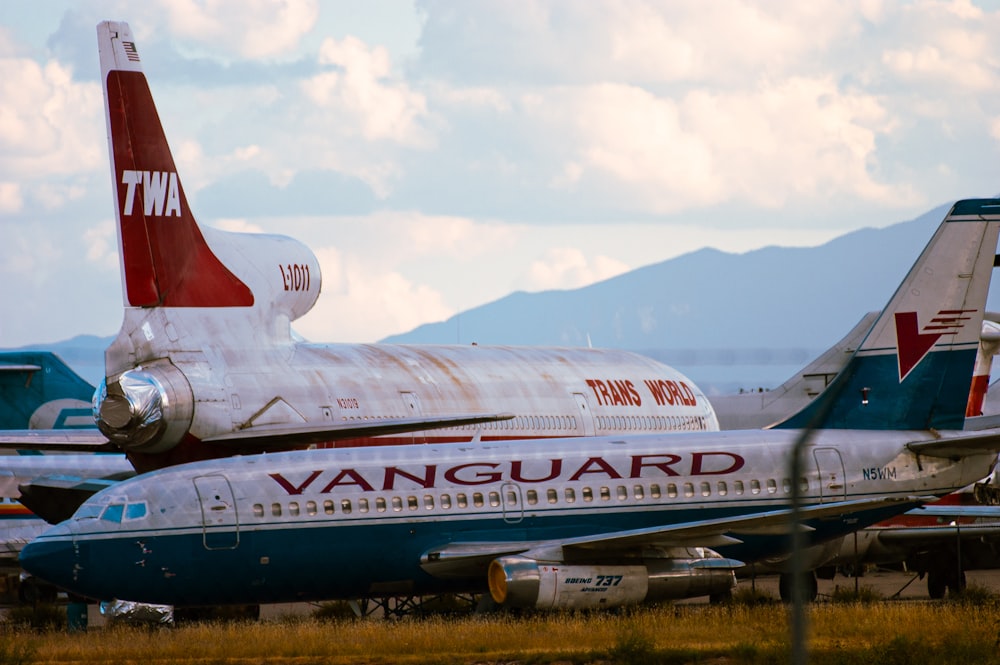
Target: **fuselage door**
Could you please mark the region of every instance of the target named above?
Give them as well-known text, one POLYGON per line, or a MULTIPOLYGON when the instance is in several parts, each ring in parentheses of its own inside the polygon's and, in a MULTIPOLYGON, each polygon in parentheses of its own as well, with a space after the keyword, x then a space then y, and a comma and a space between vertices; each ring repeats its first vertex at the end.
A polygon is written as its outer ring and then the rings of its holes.
POLYGON ((197 476, 193 480, 199 499, 202 517, 204 547, 209 550, 234 549, 239 545, 239 530, 237 510, 233 492, 227 477, 220 475, 197 476))
POLYGON ((513 524, 520 523, 523 519, 524 514, 522 493, 519 485, 510 482, 502 483, 500 490, 504 521, 509 524, 513 524))
POLYGON ((586 395, 582 393, 573 393, 578 406, 579 416, 582 423, 582 436, 594 436, 596 432, 595 428, 594 419, 586 395))
POLYGON ((845 470, 842 458, 839 451, 834 448, 815 448, 813 454, 817 467, 819 482, 819 489, 822 503, 844 500, 846 496, 845 470))
MULTIPOLYGON (((403 402, 405 413, 405 418, 417 418, 422 416, 419 399, 415 393, 408 391, 400 391, 400 396, 403 402)), ((425 443, 425 437, 423 432, 414 432, 412 433, 404 433, 399 436, 405 441, 408 436, 410 444, 425 443)))

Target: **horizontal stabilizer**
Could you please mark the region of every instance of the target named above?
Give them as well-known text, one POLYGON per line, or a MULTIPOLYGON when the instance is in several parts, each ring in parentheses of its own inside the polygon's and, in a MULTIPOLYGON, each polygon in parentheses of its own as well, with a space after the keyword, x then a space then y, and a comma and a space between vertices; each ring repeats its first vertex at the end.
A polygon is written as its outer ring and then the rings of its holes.
POLYGON ((1000 520, 1000 506, 992 505, 975 505, 933 504, 919 507, 905 513, 912 516, 935 517, 952 519, 957 518, 987 518, 1000 520))
POLYGON ((59 451, 88 452, 115 452, 120 450, 98 431, 80 430, 37 430, 8 430, 0 431, 0 449, 59 451))
POLYGON ((1000 453, 1000 430, 990 430, 979 433, 962 435, 955 437, 944 437, 927 441, 908 443, 907 448, 916 454, 953 459, 979 455, 1000 453))
POLYGON ((917 545, 924 544, 954 543, 957 538, 978 540, 985 538, 995 538, 1000 537, 1000 522, 996 523, 987 523, 965 524, 957 526, 953 524, 915 527, 886 527, 877 530, 877 536, 880 542, 888 545, 895 544, 917 545))
POLYGON ((220 444, 260 450, 278 450, 295 448, 307 445, 349 439, 402 433, 503 421, 513 419, 513 414, 502 413, 498 414, 470 414, 435 417, 384 419, 365 421, 350 421, 339 424, 329 423, 313 426, 268 425, 249 428, 204 439, 206 443, 220 444))

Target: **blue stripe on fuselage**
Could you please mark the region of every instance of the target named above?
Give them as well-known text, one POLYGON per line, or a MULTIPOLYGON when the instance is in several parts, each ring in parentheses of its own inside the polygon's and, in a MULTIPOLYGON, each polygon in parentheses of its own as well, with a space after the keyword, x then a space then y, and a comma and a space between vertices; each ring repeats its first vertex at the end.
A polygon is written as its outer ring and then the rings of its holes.
MULTIPOLYGON (((450 542, 516 542, 544 540, 727 517, 783 507, 778 505, 750 508, 697 507, 663 510, 642 506, 633 511, 611 510, 528 516, 520 524, 505 524, 500 516, 419 521, 375 519, 319 522, 310 519, 266 525, 241 525, 237 548, 206 551, 203 530, 148 533, 135 531, 107 539, 60 540, 42 539, 29 546, 29 559, 60 558, 57 568, 67 576, 50 582, 70 584, 75 591, 98 598, 109 594, 149 602, 185 605, 322 600, 376 595, 396 595, 485 590, 486 572, 472 580, 444 581, 431 577, 418 566, 422 553, 450 542)), ((808 544, 840 536, 901 511, 901 505, 852 515, 848 520, 830 519, 810 523, 816 530, 806 535, 808 544)), ((725 556, 750 561, 787 552, 786 536, 739 536, 745 544, 717 548, 725 556)))

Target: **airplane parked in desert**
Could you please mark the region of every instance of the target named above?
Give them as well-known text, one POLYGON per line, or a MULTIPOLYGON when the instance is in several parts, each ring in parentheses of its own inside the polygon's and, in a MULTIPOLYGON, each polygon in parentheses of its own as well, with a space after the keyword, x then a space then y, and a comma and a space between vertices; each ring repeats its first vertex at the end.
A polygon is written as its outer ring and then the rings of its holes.
POLYGON ((845 535, 979 480, 992 471, 1000 445, 1000 431, 962 431, 1000 224, 1000 201, 972 200, 956 203, 844 369, 822 395, 775 429, 661 434, 623 434, 588 438, 298 451, 201 461, 144 474, 93 496, 73 516, 29 544, 21 554, 24 568, 81 596, 184 605, 268 602, 461 591, 488 592, 496 603, 516 607, 608 607, 650 600, 728 594, 743 563, 776 558, 786 553, 792 528, 804 533, 812 569, 834 554, 845 535), (787 464, 797 441, 810 434, 803 475, 791 478, 787 464), (804 499, 800 524, 790 525, 790 503, 797 488, 804 499))
MULTIPOLYGON (((622 350, 458 345, 311 344, 295 341, 290 323, 310 310, 320 293, 321 277, 317 258, 307 247, 288 237, 226 232, 197 225, 169 149, 128 24, 105 22, 98 27, 125 310, 121 331, 106 352, 106 378, 95 395, 94 418, 105 440, 122 449, 138 470, 149 470, 180 462, 244 453, 321 445, 346 446, 552 438, 641 431, 657 432, 719 429, 709 401, 690 379, 654 360, 622 350)), ((5 440, 7 447, 47 446, 37 435, 29 442, 5 440)), ((52 444, 73 447, 67 437, 56 437, 52 444)))

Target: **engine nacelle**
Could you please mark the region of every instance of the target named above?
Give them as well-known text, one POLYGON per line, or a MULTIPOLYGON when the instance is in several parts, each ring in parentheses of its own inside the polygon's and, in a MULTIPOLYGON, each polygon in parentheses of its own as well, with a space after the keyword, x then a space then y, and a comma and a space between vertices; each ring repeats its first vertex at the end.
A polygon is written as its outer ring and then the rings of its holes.
POLYGON ((733 570, 743 563, 720 557, 716 555, 708 558, 643 560, 639 565, 574 565, 542 563, 526 557, 502 557, 491 562, 488 573, 488 580, 491 596, 497 603, 508 607, 550 609, 605 608, 661 600, 678 599, 725 593, 737 584, 733 570))
POLYGON ((112 442, 127 451, 158 453, 170 450, 180 442, 191 426, 194 406, 193 394, 189 383, 181 371, 167 361, 160 361, 148 366, 126 371, 110 384, 104 379, 96 390, 93 401, 94 419, 99 429, 112 442))

